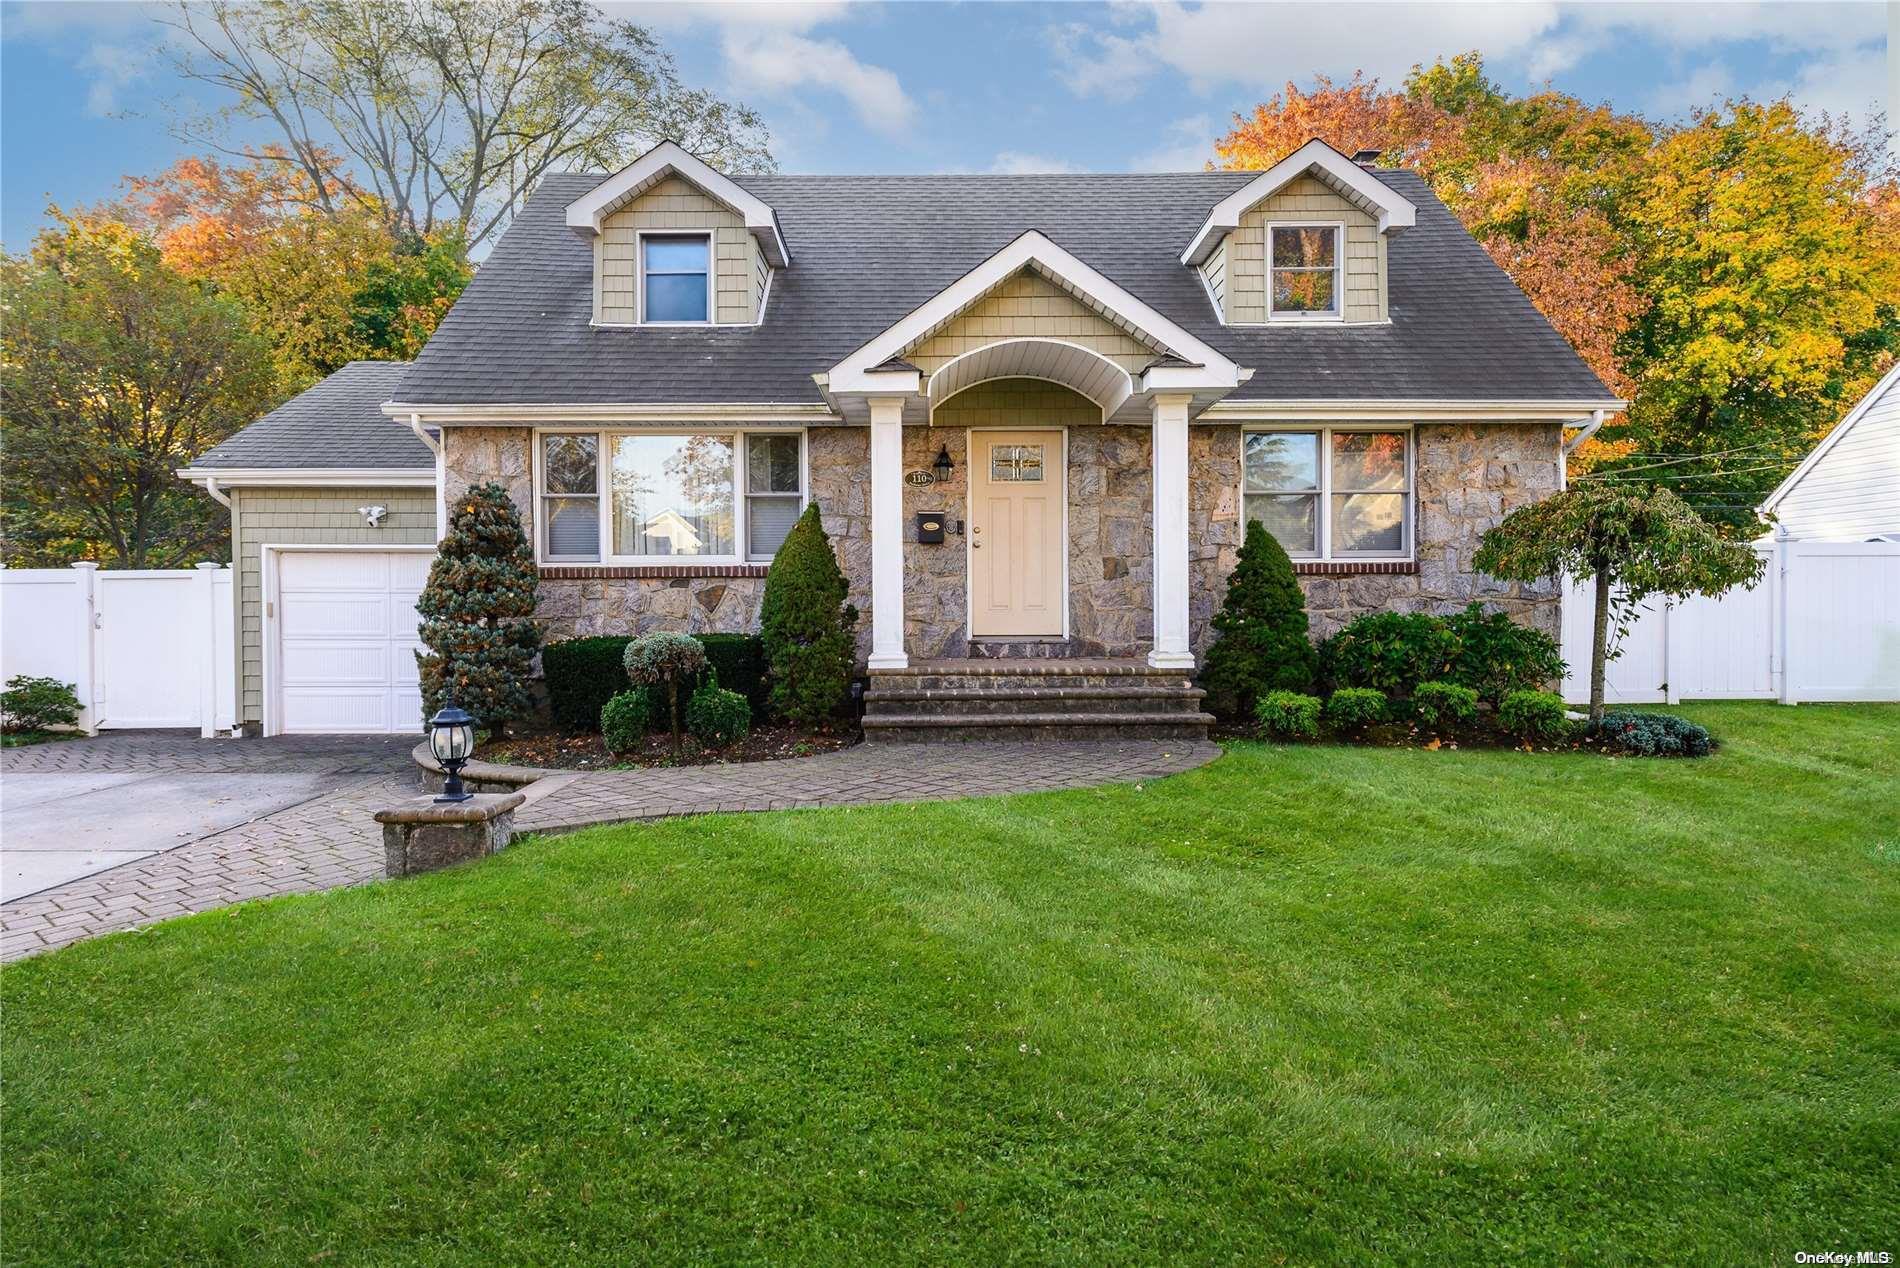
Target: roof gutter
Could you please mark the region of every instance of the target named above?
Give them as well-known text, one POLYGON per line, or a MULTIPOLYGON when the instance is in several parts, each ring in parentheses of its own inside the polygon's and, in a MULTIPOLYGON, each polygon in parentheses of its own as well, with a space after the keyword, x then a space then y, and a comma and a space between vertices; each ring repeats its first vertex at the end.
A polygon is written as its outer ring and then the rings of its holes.
POLYGON ((173 472, 178 478, 206 486, 213 496, 228 506, 223 491, 238 487, 434 487, 435 481, 434 468, 231 468, 207 469, 186 467, 173 472))

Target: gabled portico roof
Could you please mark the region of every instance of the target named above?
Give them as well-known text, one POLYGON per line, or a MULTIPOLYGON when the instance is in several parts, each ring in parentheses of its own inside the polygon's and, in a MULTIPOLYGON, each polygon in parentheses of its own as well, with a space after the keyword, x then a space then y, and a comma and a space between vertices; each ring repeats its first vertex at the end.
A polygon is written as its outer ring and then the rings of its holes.
POLYGON ((1250 208, 1302 176, 1311 175, 1378 219, 1380 233, 1414 226, 1418 209, 1406 198, 1325 142, 1314 139, 1220 201, 1180 257, 1184 265, 1200 265, 1216 248, 1225 235, 1239 226, 1241 216, 1250 208))

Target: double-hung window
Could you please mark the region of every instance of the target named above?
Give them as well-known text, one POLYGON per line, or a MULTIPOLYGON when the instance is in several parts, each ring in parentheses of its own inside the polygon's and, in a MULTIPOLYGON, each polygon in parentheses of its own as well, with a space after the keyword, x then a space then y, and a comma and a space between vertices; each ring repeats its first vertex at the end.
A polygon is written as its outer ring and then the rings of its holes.
POLYGON ((1269 225, 1269 266, 1268 309, 1270 321, 1335 320, 1341 318, 1341 226, 1337 224, 1269 225))
POLYGON ((536 467, 540 559, 548 563, 734 563, 770 560, 806 503, 802 432, 665 433, 640 432, 547 432, 539 436, 536 467))
POLYGON ((1343 561, 1410 558, 1412 549, 1412 459, 1410 429, 1341 427, 1249 431, 1243 434, 1243 501, 1246 518, 1262 522, 1294 559, 1343 561))
POLYGON ((708 323, 711 318, 711 239, 707 234, 644 234, 639 237, 641 320, 646 323, 708 323))

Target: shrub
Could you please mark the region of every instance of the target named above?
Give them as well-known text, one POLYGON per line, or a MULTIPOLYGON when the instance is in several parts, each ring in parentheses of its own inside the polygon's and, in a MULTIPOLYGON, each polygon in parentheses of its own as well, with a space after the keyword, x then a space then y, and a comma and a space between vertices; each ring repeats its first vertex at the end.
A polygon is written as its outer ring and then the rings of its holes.
POLYGON ((515 507, 501 484, 489 483, 472 487, 452 502, 448 534, 438 543, 436 559, 415 608, 422 619, 419 636, 430 652, 416 652, 426 719, 451 698, 493 733, 501 734, 509 721, 527 716, 531 708, 530 668, 541 638, 533 619, 539 573, 515 507))
POLYGON ((857 610, 847 603, 848 587, 814 504, 808 506, 779 549, 769 569, 762 603, 761 634, 769 667, 770 705, 776 715, 803 726, 817 726, 832 718, 846 698, 855 658, 854 634, 857 610))
POLYGON ((1321 702, 1318 697, 1291 691, 1277 690, 1268 693, 1257 702, 1255 713, 1257 722, 1267 734, 1286 739, 1312 739, 1318 736, 1321 702))
POLYGON ((1562 739, 1571 729, 1562 698, 1551 691, 1520 690, 1509 693, 1499 706, 1499 723, 1507 733, 1529 741, 1562 739))
POLYGON ((1637 755, 1652 756, 1662 755, 1699 757, 1708 755, 1713 747, 1712 737, 1704 727, 1674 715, 1619 711, 1605 713, 1594 733, 1608 746, 1637 755))
POLYGON ((1414 714, 1423 725, 1432 729, 1447 729, 1463 724, 1468 724, 1476 718, 1479 698, 1479 692, 1470 686, 1447 682, 1424 682, 1414 690, 1411 702, 1414 714))
POLYGON ((628 690, 613 696, 602 708, 598 720, 604 743, 610 753, 618 754, 636 749, 649 729, 651 712, 649 696, 646 690, 628 690))
POLYGON ((81 709, 75 686, 62 683, 53 678, 18 675, 7 680, 5 690, 0 692, 0 723, 8 733, 46 731, 58 727, 76 725, 81 709))
POLYGON ((1334 691, 1324 706, 1323 715, 1328 724, 1345 731, 1355 732, 1384 720, 1387 715, 1387 700, 1383 692, 1370 688, 1345 687, 1334 691))
POLYGON ((1419 683, 1441 679, 1457 651, 1457 642, 1442 618, 1424 614, 1386 613, 1373 613, 1354 620, 1321 645, 1320 656, 1323 675, 1334 687, 1363 687, 1376 689, 1392 697, 1409 697, 1419 683))
POLYGON ((1311 689, 1316 664, 1303 597, 1289 558, 1280 543, 1258 521, 1250 521, 1222 606, 1211 622, 1218 637, 1206 654, 1202 678, 1211 711, 1228 718, 1251 717, 1260 696, 1275 690, 1302 692, 1311 689))
POLYGON ((668 704, 674 749, 677 753, 682 745, 681 718, 681 695, 685 685, 696 677, 706 667, 706 653, 698 640, 684 634, 657 632, 632 640, 626 647, 623 659, 628 681, 635 686, 663 686, 668 704))
POLYGON ((743 694, 720 687, 716 671, 708 674, 705 682, 694 691, 687 708, 686 719, 689 731, 696 740, 707 747, 722 748, 743 738, 749 732, 751 721, 751 707, 743 694))
POLYGON ((1502 612, 1486 614, 1481 604, 1472 603, 1462 612, 1446 618, 1446 626, 1457 642, 1448 680, 1476 689, 1480 698, 1495 705, 1513 690, 1538 690, 1563 677, 1566 667, 1558 645, 1548 634, 1518 623, 1502 612))
MULTIPOLYGON (((558 726, 578 733, 597 728, 603 705, 614 696, 630 689, 624 666, 624 649, 633 640, 627 636, 596 636, 553 642, 542 649, 542 666, 553 719, 558 726)), ((755 722, 767 716, 766 667, 762 641, 757 635, 736 633, 694 635, 705 650, 709 673, 717 673, 720 683, 746 696, 755 722)), ((652 715, 665 715, 669 706, 666 686, 650 687, 652 715)), ((696 678, 686 686, 695 690, 703 680, 696 678)))

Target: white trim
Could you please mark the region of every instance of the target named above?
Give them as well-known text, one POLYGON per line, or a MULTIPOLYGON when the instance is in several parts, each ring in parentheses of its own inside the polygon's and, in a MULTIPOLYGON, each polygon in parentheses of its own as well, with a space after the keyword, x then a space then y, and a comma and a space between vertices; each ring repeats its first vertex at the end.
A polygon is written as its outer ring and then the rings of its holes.
POLYGON ((214 481, 223 488, 242 487, 353 487, 357 486, 428 487, 436 483, 435 473, 429 468, 228 468, 200 469, 187 467, 174 472, 178 477, 194 483, 214 481))
POLYGON ((778 402, 664 403, 644 402, 431 404, 391 402, 382 405, 383 412, 393 417, 412 412, 439 425, 493 425, 611 423, 659 423, 675 425, 703 421, 742 425, 801 424, 807 422, 843 423, 843 417, 823 402, 778 402))
POLYGON ((1411 227, 1416 223, 1416 206, 1322 140, 1314 139, 1218 203, 1181 256, 1182 264, 1199 267, 1222 237, 1238 228, 1242 214, 1298 177, 1310 173, 1368 203, 1376 210, 1380 233, 1411 227))
POLYGON ((1190 499, 1189 413, 1193 398, 1188 394, 1166 394, 1153 397, 1151 450, 1152 538, 1151 649, 1146 661, 1153 668, 1194 670, 1196 662, 1191 650, 1190 499))
POLYGON ((1062 614, 1061 637, 1065 641, 1072 637, 1070 601, 1070 554, 1069 487, 1067 478, 1069 425, 1036 424, 1027 426, 990 425, 965 427, 966 478, 964 527, 965 553, 965 640, 970 641, 979 637, 1005 640, 1015 637, 1028 640, 1047 636, 974 635, 974 614, 974 534, 970 531, 974 508, 975 434, 986 432, 1009 433, 1060 433, 1061 507, 1061 592, 1062 614))
MULTIPOLYGON (((959 388, 947 397, 929 402, 930 412, 926 420, 925 426, 937 426, 935 415, 938 408, 947 404, 966 392, 990 383, 1012 381, 1022 379, 1044 382, 1067 389, 1100 406, 1085 394, 1061 381, 1044 376, 1031 374, 1008 374, 976 381, 959 388)), ((971 428, 966 426, 964 430, 985 430, 989 428, 971 428)), ((1102 421, 1106 422, 1107 414, 1104 410, 1102 421)))
POLYGON ((870 469, 872 649, 867 666, 872 669, 902 669, 908 666, 904 609, 903 400, 892 397, 874 397, 870 403, 869 465, 870 469))
POLYGON ((1810 472, 1838 441, 1852 429, 1877 401, 1900 383, 1900 364, 1896 364, 1881 379, 1815 447, 1790 474, 1757 508, 1758 515, 1771 512, 1810 472))
MULTIPOLYGON (((1417 520, 1419 509, 1417 490, 1417 431, 1410 423, 1361 421, 1352 423, 1243 427, 1241 435, 1240 476, 1237 488, 1237 508, 1244 536, 1247 519, 1246 503, 1245 444, 1249 434, 1303 433, 1318 436, 1316 459, 1317 488, 1309 494, 1289 490, 1284 496, 1316 496, 1316 552, 1311 554, 1287 552, 1296 563, 1352 563, 1357 562, 1412 563, 1417 561, 1417 520), (1333 550, 1333 520, 1331 502, 1333 492, 1331 437, 1336 433, 1357 431, 1400 432, 1406 436, 1406 449, 1403 527, 1404 548, 1397 552, 1353 552, 1337 555, 1333 550)), ((1348 490, 1354 492, 1390 494, 1391 490, 1348 490)), ((1275 496, 1274 492, 1255 493, 1251 496, 1275 496)))
POLYGON ((740 215, 772 265, 782 267, 791 259, 772 208, 673 141, 663 141, 566 207, 565 217, 568 227, 585 238, 599 236, 606 216, 642 191, 675 174, 740 215))
POLYGON ((1119 410, 1135 392, 1135 379, 1110 357, 1073 341, 1036 336, 997 339, 960 354, 947 361, 923 381, 921 389, 928 401, 932 415, 939 402, 935 395, 937 380, 959 363, 998 347, 1025 344, 1035 344, 1078 352, 1103 364, 1117 379, 1117 390, 1109 400, 1098 399, 1072 383, 1043 374, 1021 373, 998 375, 961 386, 941 400, 946 401, 974 386, 1009 379, 1032 379, 1051 383, 1082 395, 1101 409, 1105 420, 1119 410))
MULTIPOLYGON (((262 716, 261 725, 263 736, 282 734, 282 709, 278 694, 281 689, 281 642, 277 627, 280 602, 278 568, 281 555, 288 552, 305 553, 376 552, 383 553, 436 552, 436 544, 361 544, 267 543, 260 546, 262 716)), ((239 640, 241 645, 241 595, 233 595, 238 610, 239 640)), ((242 709, 240 680, 238 708, 242 709)))
POLYGON ((892 390, 890 373, 873 369, 896 356, 1020 270, 1033 264, 1183 359, 1198 364, 1199 388, 1230 390, 1249 376, 1241 367, 1036 230, 1027 231, 831 368, 825 379, 832 394, 892 390))
MULTIPOLYGON (((712 327, 721 325, 717 318, 717 290, 716 283, 717 261, 715 233, 711 230, 653 228, 635 230, 635 306, 637 325, 641 327, 712 327), (696 239, 705 243, 706 255, 706 318, 702 320, 657 321, 648 319, 645 312, 645 284, 647 269, 644 248, 649 237, 696 239)), ((669 274, 661 276, 686 275, 691 273, 669 274)))
POLYGON ((1389 420, 1411 422, 1558 422, 1587 420, 1598 410, 1613 412, 1626 408, 1629 402, 1615 399, 1575 400, 1359 399, 1224 400, 1210 405, 1197 417, 1197 422, 1305 422, 1389 420))
MULTIPOLYGON (((1345 222, 1337 220, 1271 220, 1265 223, 1265 292, 1267 324, 1280 325, 1328 325, 1344 323, 1345 281, 1345 222), (1322 228, 1331 229, 1334 235, 1333 295, 1334 307, 1331 311, 1291 310, 1285 313, 1276 313, 1273 301, 1274 286, 1273 235, 1276 229, 1322 228)), ((1292 272, 1313 272, 1317 270, 1303 266, 1288 266, 1292 272)))

